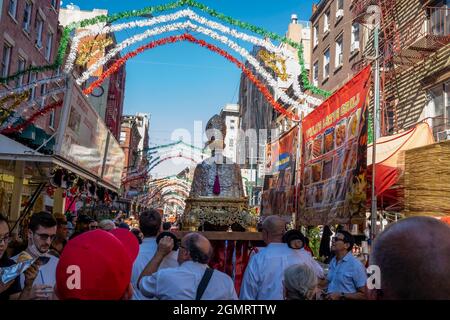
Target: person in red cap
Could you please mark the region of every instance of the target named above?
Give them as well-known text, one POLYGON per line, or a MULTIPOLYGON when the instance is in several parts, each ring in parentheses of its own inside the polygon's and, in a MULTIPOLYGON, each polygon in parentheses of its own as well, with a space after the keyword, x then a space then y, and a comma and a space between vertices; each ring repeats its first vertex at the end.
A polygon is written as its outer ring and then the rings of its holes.
POLYGON ((55 292, 58 298, 62 300, 129 300, 132 296, 132 287, 130 283, 133 262, 137 255, 139 248, 138 242, 134 235, 124 229, 115 229, 113 233, 102 230, 95 230, 84 233, 69 241, 60 258, 56 271, 56 283, 55 292))

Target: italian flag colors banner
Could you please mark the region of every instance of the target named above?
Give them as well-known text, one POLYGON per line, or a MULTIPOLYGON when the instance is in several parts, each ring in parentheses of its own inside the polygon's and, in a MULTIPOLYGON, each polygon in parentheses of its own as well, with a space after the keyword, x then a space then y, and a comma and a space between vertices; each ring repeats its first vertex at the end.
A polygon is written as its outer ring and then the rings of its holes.
POLYGON ((303 119, 301 128, 302 140, 302 147, 300 171, 300 177, 298 187, 300 193, 297 216, 299 224, 307 226, 351 223, 360 224, 365 220, 366 208, 366 190, 368 185, 366 177, 367 161, 367 139, 368 127, 367 123, 371 69, 368 67, 363 70, 316 109, 303 119))

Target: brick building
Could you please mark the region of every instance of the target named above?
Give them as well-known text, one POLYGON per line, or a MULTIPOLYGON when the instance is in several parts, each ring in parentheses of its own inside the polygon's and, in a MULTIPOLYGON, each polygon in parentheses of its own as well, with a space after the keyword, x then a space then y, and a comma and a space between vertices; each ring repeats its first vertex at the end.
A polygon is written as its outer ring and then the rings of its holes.
MULTIPOLYGON (((380 51, 381 57, 381 91, 380 115, 381 135, 389 135, 411 127, 421 121, 428 122, 433 131, 436 140, 445 140, 450 139, 450 13, 448 1, 444 0, 383 0, 377 2, 381 13, 380 51)), ((355 0, 352 8, 354 17, 362 23, 367 23, 364 14, 372 3, 368 0, 355 0)), ((364 56, 374 56, 373 37, 371 33, 364 56)))
MULTIPOLYGON (((138 124, 138 120, 136 116, 126 115, 122 117, 120 136, 120 145, 125 154, 125 165, 123 173, 123 180, 130 176, 134 174, 139 173, 140 165, 139 148, 139 144, 142 138, 139 132, 138 124)), ((141 180, 134 180, 134 181, 127 183, 122 187, 124 187, 125 197, 131 196, 130 191, 135 191, 141 189, 143 185, 141 180)))
POLYGON ((361 60, 363 43, 362 34, 359 22, 353 22, 352 6, 354 1, 334 0, 322 0, 317 5, 313 5, 313 12, 310 19, 311 23, 311 81, 315 86, 328 91, 334 92, 353 77, 355 73, 353 66, 361 60))
MULTIPOLYGON (((96 110, 116 139, 119 140, 122 115, 123 115, 123 106, 125 95, 126 67, 126 63, 120 67, 118 71, 105 80, 88 98, 90 103, 96 110)), ((80 41, 79 48, 84 44, 89 48, 97 53, 89 57, 84 65, 77 65, 74 72, 80 74, 86 70, 86 68, 105 56, 108 51, 118 43, 113 32, 102 36, 88 37, 84 38, 80 41), (110 43, 96 51, 95 41, 102 43, 110 43)), ((67 8, 61 9, 59 18, 61 25, 66 26, 71 23, 104 15, 108 15, 108 11, 103 9, 83 10, 73 5, 68 5, 67 8)), ((118 59, 120 59, 120 52, 115 57, 108 62, 105 66, 98 68, 96 72, 82 85, 84 89, 91 83, 97 80, 104 70, 106 70, 118 59)), ((83 29, 78 29, 77 32, 83 31, 83 29)))
MULTIPOLYGON (((26 0, 22 1, 16 0, 2 1, 0 8, 1 17, 0 24, 0 44, 1 48, 0 55, 0 77, 5 78, 18 72, 26 70, 33 66, 43 66, 53 63, 56 56, 61 33, 58 27, 58 19, 60 2, 55 0, 26 0)), ((64 84, 58 83, 42 84, 31 89, 28 104, 35 102, 22 116, 30 115, 46 105, 61 99, 61 95, 46 95, 64 84)), ((0 90, 10 90, 38 80, 59 74, 59 70, 40 72, 28 72, 16 79, 0 84, 0 90)), ((53 111, 37 119, 33 128, 45 135, 53 135, 57 129, 59 122, 60 110, 53 111)))

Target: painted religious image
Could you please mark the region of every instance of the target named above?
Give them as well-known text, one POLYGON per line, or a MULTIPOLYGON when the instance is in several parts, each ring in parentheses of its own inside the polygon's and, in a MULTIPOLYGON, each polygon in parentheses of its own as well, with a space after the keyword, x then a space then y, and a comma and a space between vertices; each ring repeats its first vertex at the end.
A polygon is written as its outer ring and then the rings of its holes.
POLYGON ((348 84, 338 91, 319 107, 302 120, 303 149, 299 189, 303 191, 298 204, 298 224, 305 225, 317 225, 359 223, 365 218, 366 195, 365 191, 367 186, 366 179, 367 122, 366 118, 367 110, 370 69, 364 69, 348 84))
POLYGON ((263 216, 266 216, 274 214, 291 218, 296 209, 296 205, 298 197, 294 184, 294 174, 296 166, 295 160, 296 158, 298 134, 298 126, 289 131, 276 141, 266 146, 266 155, 271 155, 267 158, 270 163, 266 162, 266 170, 270 168, 271 175, 266 175, 262 197, 262 207, 261 212, 263 216))

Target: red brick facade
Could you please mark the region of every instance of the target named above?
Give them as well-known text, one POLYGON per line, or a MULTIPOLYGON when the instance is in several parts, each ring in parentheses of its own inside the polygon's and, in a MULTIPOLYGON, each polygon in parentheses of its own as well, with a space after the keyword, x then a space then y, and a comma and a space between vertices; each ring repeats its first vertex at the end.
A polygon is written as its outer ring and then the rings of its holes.
MULTIPOLYGON (((25 70, 31 66, 41 66, 53 63, 57 53, 61 33, 58 27, 58 18, 60 1, 46 0, 18 0, 14 1, 3 1, 0 25, 0 77, 10 76, 20 70, 25 70)), ((7 85, 0 85, 0 90, 8 90, 33 81, 56 75, 60 71, 50 71, 37 74, 27 73, 18 80, 10 80, 7 85)), ((36 121, 35 125, 43 129, 49 134, 53 134, 58 127, 60 109, 55 112, 47 114, 36 121)), ((42 106, 52 103, 59 97, 48 97, 42 102, 38 99, 36 104, 21 116, 26 116, 35 112, 42 106)), ((39 85, 34 90, 35 99, 40 97, 41 93, 45 93, 57 88, 57 84, 50 85, 39 85)))

